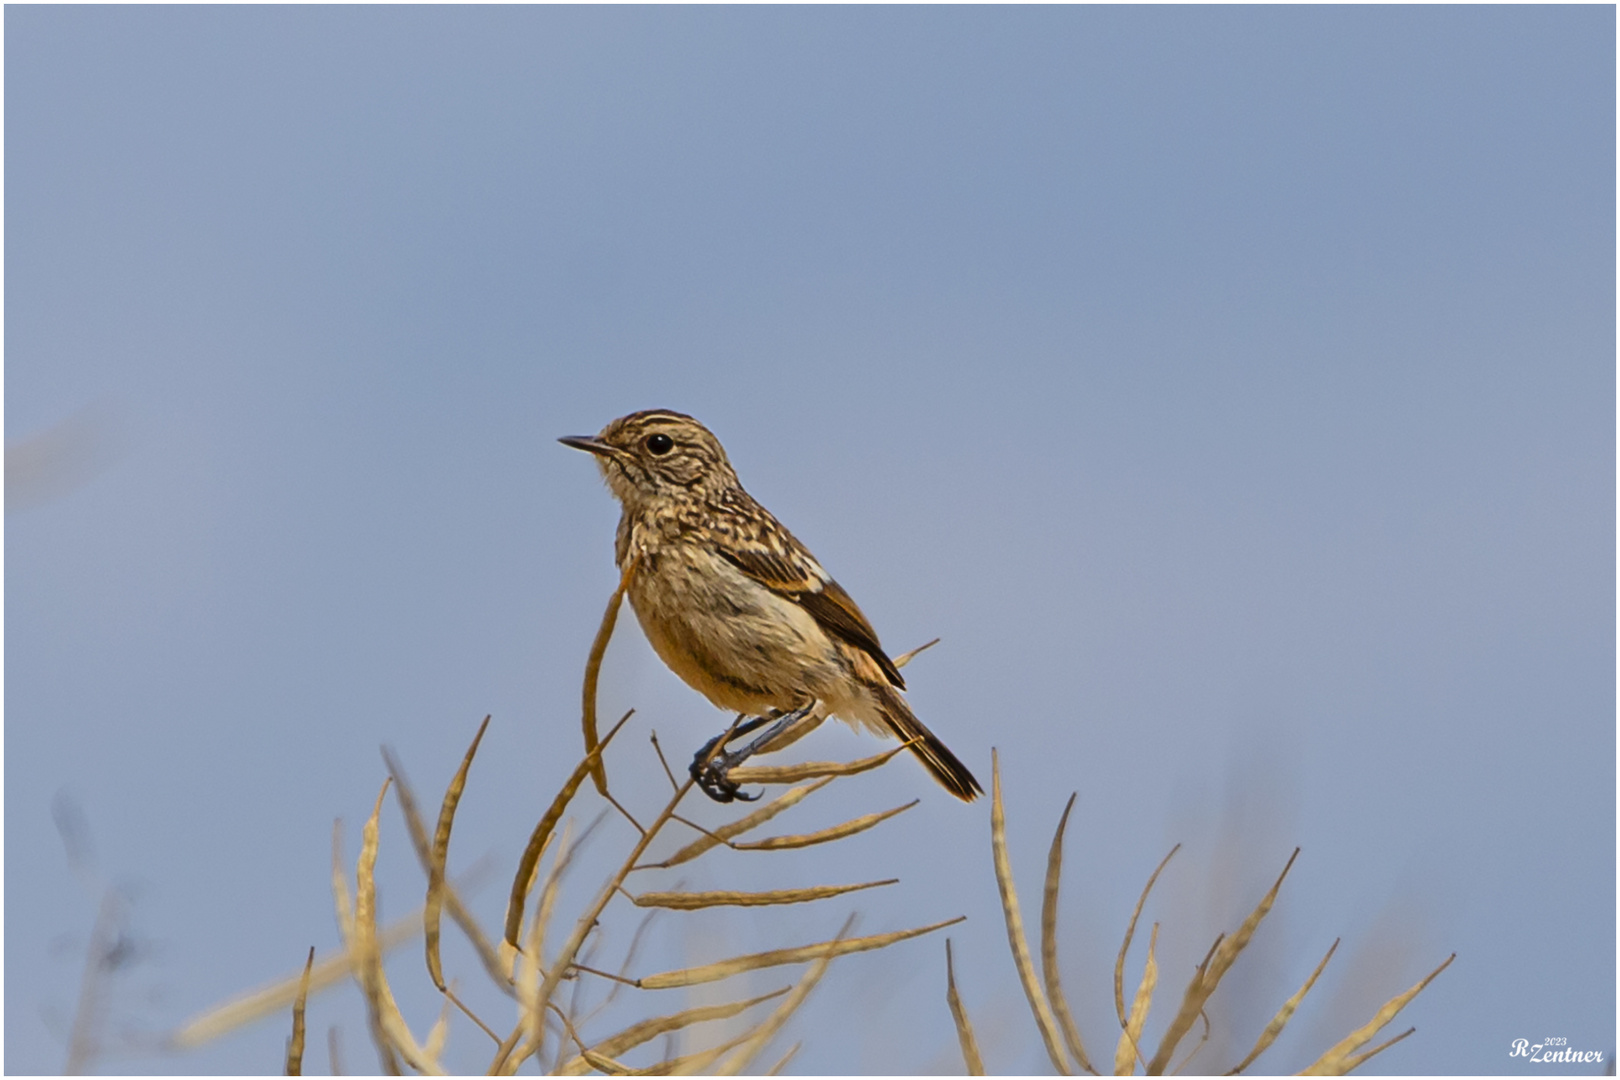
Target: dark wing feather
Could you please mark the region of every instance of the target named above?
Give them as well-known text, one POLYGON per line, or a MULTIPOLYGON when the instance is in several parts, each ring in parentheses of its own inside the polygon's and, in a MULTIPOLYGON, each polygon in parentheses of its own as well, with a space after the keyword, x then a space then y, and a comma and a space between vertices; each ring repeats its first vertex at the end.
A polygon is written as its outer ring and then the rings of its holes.
POLYGON ((718 549, 720 555, 747 575, 778 594, 801 605, 827 633, 867 653, 879 666, 890 683, 904 690, 905 685, 899 671, 881 647, 875 631, 848 593, 826 574, 799 542, 778 525, 749 543, 737 538, 731 543, 718 549))

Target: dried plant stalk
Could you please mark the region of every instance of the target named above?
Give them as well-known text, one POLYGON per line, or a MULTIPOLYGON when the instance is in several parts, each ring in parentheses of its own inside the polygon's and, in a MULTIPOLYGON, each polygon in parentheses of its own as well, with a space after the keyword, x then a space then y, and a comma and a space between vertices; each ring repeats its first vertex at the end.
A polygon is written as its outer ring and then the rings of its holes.
POLYGON ((1415 1027, 1410 1027, 1405 1031, 1389 1039, 1368 1051, 1353 1056, 1345 1063, 1344 1074, 1348 1074, 1372 1057, 1415 1033, 1415 1027))
POLYGON ((1021 981, 1049 1057, 1060 1074, 1069 1075, 1071 1070, 1059 1043, 1055 1019, 1035 974, 1025 935, 1008 853, 1006 848, 1005 817, 999 778, 999 764, 997 752, 992 750, 992 842, 994 865, 1004 913, 1009 943, 1021 981))
POLYGON ((390 776, 379 792, 373 812, 362 831, 362 845, 356 869, 356 886, 351 947, 357 980, 360 984, 377 1041, 419 1072, 438 1075, 443 1073, 416 1042, 398 1009, 388 985, 376 941, 374 873, 379 844, 378 839, 381 806, 392 781, 390 776))
MULTIPOLYGON (((181 1024, 164 1042, 167 1047, 178 1050, 191 1049, 244 1026, 287 1009, 296 1001, 302 980, 300 973, 293 973, 204 1010, 181 1024)), ((348 977, 351 969, 350 955, 345 948, 318 957, 310 973, 310 991, 319 991, 348 977)), ((391 923, 377 933, 378 949, 385 954, 415 937, 422 927, 422 912, 417 910, 391 923)))
MULTIPOLYGON (((772 993, 742 1001, 712 1006, 697 1007, 678 1013, 641 1021, 597 1043, 591 1050, 595 1053, 610 1057, 617 1057, 661 1035, 700 1023, 730 1018, 758 1004, 788 993, 790 988, 785 987, 772 993)), ((560 1075, 582 1075, 592 1067, 583 1055, 563 1064, 557 1071, 560 1075)))
POLYGON ((764 1075, 769 1076, 776 1076, 781 1075, 787 1065, 797 1054, 802 1046, 802 1041, 793 1045, 764 1075))
POLYGON ((1251 1052, 1236 1066, 1226 1075, 1239 1075, 1273 1044, 1331 959, 1340 942, 1337 938, 1310 976, 1298 991, 1286 1001, 1262 1032, 1251 1052))
POLYGON ((846 763, 828 762, 810 762, 781 766, 742 766, 728 772, 729 778, 738 783, 782 784, 823 777, 856 775, 879 767, 910 746, 909 741, 883 753, 846 763))
POLYGON ((947 937, 946 944, 947 968, 947 1004, 952 1016, 966 1067, 970 1076, 985 1076, 984 1066, 970 1020, 958 992, 954 974, 951 940, 947 937))
POLYGON ((126 904, 118 889, 108 888, 103 891, 87 949, 81 978, 79 999, 71 1027, 64 1073, 71 1075, 86 1072, 102 1050, 97 1032, 105 1007, 107 961, 123 934, 126 904))
POLYGON ((510 949, 518 949, 523 911, 538 862, 550 835, 585 778, 613 738, 633 714, 633 710, 627 712, 609 732, 606 738, 592 747, 570 776, 534 830, 519 863, 510 894, 505 927, 505 940, 510 949))
POLYGON ((689 892, 647 892, 631 897, 636 906, 691 910, 719 906, 760 906, 799 903, 828 898, 870 888, 895 884, 899 878, 857 884, 826 886, 756 892, 724 891, 689 892))
POLYGON ((1042 974, 1049 1002, 1071 1055, 1082 1069, 1091 1074, 1097 1073, 1088 1057, 1062 988, 1057 953, 1057 922, 1063 855, 1063 841, 1068 820, 1078 793, 1072 793, 1066 804, 1050 846, 1041 915, 1042 944, 1041 948, 1042 974))
POLYGON ((423 1049, 430 1059, 437 1061, 441 1060, 444 1047, 447 1041, 449 1014, 452 997, 447 987, 445 992, 446 1000, 442 1003, 440 1014, 430 1030, 423 1049))
MULTIPOLYGON (((672 817, 677 807, 694 784, 689 778, 674 794, 656 819, 640 837, 623 863, 604 885, 591 905, 576 922, 573 930, 542 980, 536 996, 537 1011, 543 1014, 553 992, 564 973, 570 971, 580 948, 609 902, 622 888, 625 878, 636 865, 650 844, 672 817)), ((534 1033, 526 1044, 514 1050, 504 1046, 491 1071, 510 1075, 530 1055, 540 1052, 544 1035, 543 1028, 534 1033)))
POLYGON ((1133 1000, 1131 1010, 1116 1047, 1114 1066, 1116 1075, 1133 1075, 1137 1059, 1141 1056, 1140 1039, 1157 980, 1156 942, 1159 926, 1155 923, 1152 930, 1143 976, 1133 1000))
POLYGON ((867 830, 915 806, 921 800, 914 800, 910 803, 882 812, 870 814, 808 834, 778 836, 750 842, 739 842, 731 845, 738 850, 782 850, 806 847, 839 840, 867 830))
POLYGON ((703 1051, 667 1059, 645 1069, 631 1071, 633 1075, 694 1075, 703 1073, 728 1053, 744 1043, 752 1036, 753 1028, 716 1046, 703 1051))
MULTIPOLYGON (((829 950, 820 955, 784 1000, 717 1069, 717 1075, 737 1075, 743 1072, 751 1061, 757 1056, 807 998, 820 980, 834 957, 850 950, 835 951, 829 950)), ((845 937, 854 924, 855 916, 851 915, 846 920, 838 934, 830 944, 837 946, 851 943, 845 937)), ((857 941, 871 939, 853 939, 857 941)), ((882 945, 868 946, 875 948, 882 945)))
POLYGON ((596 699, 600 667, 615 626, 620 606, 639 562, 639 554, 625 567, 617 587, 611 597, 588 656, 582 690, 582 723, 587 767, 600 794, 607 796, 608 786, 597 734, 596 699))
POLYGON ((1162 1073, 1169 1063, 1177 1045, 1203 1010, 1205 1004, 1237 956, 1247 945, 1259 924, 1270 910, 1281 886, 1299 853, 1296 848, 1274 884, 1235 933, 1218 940, 1210 954, 1195 972, 1184 995, 1180 1010, 1170 1024, 1147 1068, 1150 1074, 1162 1073))
POLYGON ((1149 877, 1131 917, 1116 962, 1114 972, 1114 989, 1117 1017, 1122 1028, 1127 1022, 1123 992, 1124 968, 1128 951, 1133 940, 1136 926, 1149 895, 1158 878, 1173 856, 1178 852, 1181 845, 1177 843, 1167 854, 1149 877))
POLYGON ((669 868, 692 860, 721 844, 730 842, 731 838, 745 833, 776 816, 832 782, 835 777, 828 777, 814 783, 790 789, 777 798, 740 819, 703 834, 661 863, 651 864, 649 868, 669 868))
POLYGON ((310 947, 299 985, 298 993, 292 1008, 292 1030, 289 1040, 286 1054, 285 1075, 292 1076, 302 1075, 302 1061, 305 1045, 305 1011, 310 982, 310 975, 315 955, 315 948, 310 947))
POLYGON ((1456 958, 1454 952, 1447 960, 1411 988, 1387 1002, 1366 1025, 1357 1029, 1333 1047, 1314 1063, 1303 1071, 1303 1075, 1343 1075, 1353 1068, 1351 1055, 1370 1040, 1456 958))
POLYGON ((442 994, 446 989, 440 954, 440 928, 445 889, 445 870, 454 815, 465 787, 470 766, 490 722, 490 716, 486 715, 466 753, 444 796, 433 840, 428 870, 429 880, 424 912, 424 934, 427 966, 434 985, 442 994))
POLYGON ((656 974, 637 980, 635 984, 644 989, 665 989, 716 981, 745 971, 835 957, 851 953, 881 948, 899 941, 922 935, 962 921, 965 916, 955 918, 919 928, 857 938, 836 938, 816 944, 739 956, 701 966, 656 974))
MULTIPOLYGON (((441 899, 443 908, 460 927, 493 981, 508 994, 514 993, 510 983, 510 964, 503 962, 481 926, 462 901, 456 889, 447 881, 441 880, 441 899)), ((424 871, 430 874, 433 864, 433 845, 428 836, 420 808, 403 769, 391 750, 384 747, 383 756, 394 782, 394 792, 406 824, 413 848, 424 871)), ((426 915, 424 910, 424 929, 426 925, 426 915)))
POLYGON ((589 1067, 608 1075, 622 1076, 633 1075, 635 1071, 622 1063, 599 1053, 586 1049, 581 1052, 589 1067))
POLYGON ((927 642, 894 658, 893 663, 896 668, 903 668, 920 654, 938 644, 941 639, 937 637, 927 642))

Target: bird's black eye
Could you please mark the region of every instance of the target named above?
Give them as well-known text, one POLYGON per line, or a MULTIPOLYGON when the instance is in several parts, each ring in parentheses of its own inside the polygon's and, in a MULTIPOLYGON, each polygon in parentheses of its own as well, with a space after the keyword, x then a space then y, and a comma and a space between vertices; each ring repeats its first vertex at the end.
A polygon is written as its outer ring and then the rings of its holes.
POLYGON ((673 440, 667 435, 662 433, 655 433, 648 436, 645 441, 646 448, 654 455, 662 455, 668 453, 674 446, 673 440))

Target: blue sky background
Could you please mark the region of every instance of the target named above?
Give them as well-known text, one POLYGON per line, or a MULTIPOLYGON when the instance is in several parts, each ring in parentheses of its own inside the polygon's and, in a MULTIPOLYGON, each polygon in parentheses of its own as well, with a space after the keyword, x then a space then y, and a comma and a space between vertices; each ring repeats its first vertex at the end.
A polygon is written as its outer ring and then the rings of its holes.
MULTIPOLYGON (((14 444, 67 424, 82 483, 13 484, 5 547, 5 1069, 58 1071, 96 898, 71 871, 51 811, 63 793, 82 810, 99 873, 131 890, 136 956, 111 984, 104 1069, 260 1072, 280 1069, 284 1017, 183 1057, 127 1045, 337 942, 326 875, 331 819, 346 819, 351 859, 392 744, 425 790, 447 781, 481 716, 495 714, 457 829, 456 864, 490 852, 499 868, 474 902, 492 922, 528 829, 577 756, 579 671, 608 593, 615 508, 588 459, 553 442, 640 407, 681 408, 719 433, 746 483, 858 598, 893 652, 943 637, 909 672, 914 708, 985 779, 999 747, 1021 886, 1034 905, 1051 828, 1073 789, 1064 910, 1066 979, 1096 1056, 1112 1048, 1111 960, 1140 886, 1172 842, 1185 843, 1146 918, 1162 920, 1160 1026, 1207 943, 1250 908, 1296 844, 1305 852, 1212 1019, 1235 1033, 1194 1067, 1228 1067, 1336 936, 1342 950, 1267 1063, 1294 1071, 1455 950, 1459 959, 1389 1030, 1420 1029, 1367 1072, 1546 1071, 1507 1056, 1516 1037, 1615 1049, 1615 11, 1595 8, 10 8, 5 12, 6 440, 14 444)), ((681 938, 672 920, 642 971, 830 936, 852 906, 870 933, 955 916, 958 974, 993 1071, 1046 1070, 999 924, 984 803, 962 807, 903 761, 779 820, 796 832, 919 797, 922 805, 840 850, 719 860, 687 885, 752 888, 901 877, 843 907, 738 916, 681 938)), ((938 936, 836 964, 792 1033, 801 1072, 958 1070, 938 936)), ((627 619, 604 668, 603 713, 639 708, 613 769, 635 798, 657 799, 647 727, 684 758, 725 719, 663 669, 627 619)), ((324 1031, 339 1024, 350 1070, 374 1069, 355 992, 313 1002, 310 1071, 325 1069, 324 1031)), ((419 902, 420 880, 391 809, 382 833, 384 913, 419 902)), ((404 1008, 423 1029, 438 1010, 413 945, 390 968, 404 1008)), ((853 758, 878 744, 829 727, 803 753, 853 758)), ((481 1033, 453 1027, 451 1064, 485 1062, 481 1033)), ((616 821, 601 834, 603 860, 626 840, 616 821)))

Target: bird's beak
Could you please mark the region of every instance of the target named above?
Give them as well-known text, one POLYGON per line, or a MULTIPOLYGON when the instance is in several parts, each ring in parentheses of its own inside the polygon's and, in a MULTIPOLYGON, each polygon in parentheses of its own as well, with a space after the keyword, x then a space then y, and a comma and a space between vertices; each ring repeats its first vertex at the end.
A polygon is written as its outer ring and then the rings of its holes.
POLYGON ((559 442, 567 446, 601 456, 610 456, 613 452, 613 448, 606 443, 593 436, 567 436, 558 438, 559 442))

